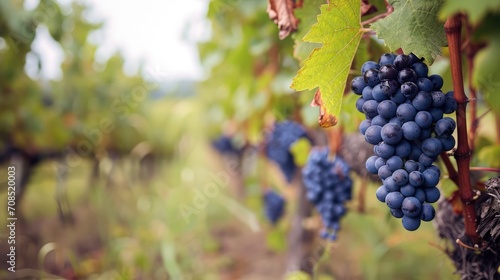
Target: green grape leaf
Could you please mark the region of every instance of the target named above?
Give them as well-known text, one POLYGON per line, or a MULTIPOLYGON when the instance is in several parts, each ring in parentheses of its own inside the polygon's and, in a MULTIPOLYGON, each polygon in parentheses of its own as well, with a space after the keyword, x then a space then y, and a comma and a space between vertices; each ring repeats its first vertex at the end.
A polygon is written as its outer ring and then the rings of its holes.
POLYGON ((342 99, 348 74, 363 32, 360 22, 360 0, 339 0, 320 7, 322 13, 318 17, 318 22, 312 26, 310 30, 302 40, 309 42, 315 42, 323 44, 321 48, 315 48, 310 55, 303 63, 302 67, 294 78, 291 87, 297 90, 312 90, 318 86, 322 94, 317 94, 314 103, 321 106, 320 125, 324 127, 331 126, 336 124, 340 112, 342 99), (321 121, 323 114, 326 116, 326 123, 321 121))
POLYGON ((488 166, 496 168, 500 167, 500 165, 498 161, 498 159, 500 156, 500 147, 495 145, 491 145, 483 148, 479 151, 478 155, 478 159, 482 162, 486 164, 488 166))
POLYGON ((321 45, 317 43, 306 42, 301 39, 309 32, 309 27, 317 22, 317 17, 320 13, 320 5, 325 3, 325 0, 313 0, 309 1, 304 1, 302 8, 295 9, 294 13, 299 21, 297 32, 292 35, 292 37, 294 40, 294 47, 293 56, 301 62, 305 60, 314 49, 320 47, 321 45))
POLYGON ((438 14, 443 0, 432 1, 390 0, 389 3, 394 7, 394 12, 385 18, 375 22, 371 26, 377 33, 377 37, 383 40, 392 52, 402 47, 404 53, 412 52, 419 57, 424 57, 428 64, 432 64, 435 57, 441 54, 441 47, 447 45, 444 29, 444 24, 438 20, 438 14))
POLYGON ((500 48, 500 32, 497 27, 500 16, 496 16, 494 17, 489 17, 483 22, 483 26, 477 32, 480 38, 487 40, 487 46, 479 51, 474 58, 474 71, 472 74, 472 81, 478 89, 482 92, 487 103, 496 114, 500 114, 500 56, 498 56, 498 51, 500 48))
POLYGON ((457 13, 463 13, 468 15, 468 18, 472 24, 476 24, 489 12, 500 12, 500 1, 496 0, 483 0, 479 1, 461 0, 446 0, 439 14, 440 18, 444 20, 449 16, 451 16, 457 13))

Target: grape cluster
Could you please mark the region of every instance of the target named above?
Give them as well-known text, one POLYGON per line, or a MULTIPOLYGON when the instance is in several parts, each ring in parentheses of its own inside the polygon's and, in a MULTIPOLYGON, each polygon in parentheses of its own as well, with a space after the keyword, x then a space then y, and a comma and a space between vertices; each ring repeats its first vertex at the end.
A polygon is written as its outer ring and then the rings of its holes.
POLYGON ((289 121, 283 121, 285 122, 276 123, 272 132, 267 137, 266 153, 269 158, 278 164, 285 177, 288 182, 292 180, 297 168, 292 154, 290 151, 290 147, 294 142, 303 137, 308 138, 305 130, 302 126, 295 122, 289 121))
POLYGON ((230 137, 226 135, 223 135, 218 138, 213 140, 212 141, 212 145, 215 150, 222 154, 232 154, 237 155, 241 153, 241 149, 237 148, 234 144, 231 137, 230 137))
POLYGON ((283 216, 286 202, 284 198, 279 194, 272 190, 267 190, 263 195, 265 215, 268 219, 273 225, 277 223, 282 216, 283 216))
POLYGON ((451 150, 455 145, 455 140, 452 134, 457 126, 454 120, 442 115, 452 113, 458 108, 452 92, 444 93, 440 90, 444 80, 438 75, 428 76, 428 66, 413 54, 407 55, 397 55, 386 53, 381 56, 379 62, 370 61, 363 63, 361 76, 352 79, 351 88, 354 93, 360 96, 356 103, 357 110, 365 114, 366 119, 361 122, 359 129, 366 141, 374 146, 373 150, 375 154, 366 160, 366 169, 373 174, 378 174, 383 183, 376 191, 377 199, 386 203, 394 217, 402 219, 403 227, 410 231, 416 230, 422 221, 431 221, 435 215, 435 210, 429 203, 437 202, 441 193, 437 187, 440 175, 440 169, 433 164, 441 152, 451 150))
POLYGON ((316 148, 311 151, 306 166, 302 169, 303 180, 307 193, 307 197, 315 206, 317 210, 321 215, 324 227, 320 235, 325 239, 336 240, 337 231, 340 229, 340 220, 346 213, 346 209, 344 203, 352 198, 352 187, 353 183, 349 176, 350 168, 340 156, 336 156, 333 160, 329 159, 329 152, 327 148, 316 148))

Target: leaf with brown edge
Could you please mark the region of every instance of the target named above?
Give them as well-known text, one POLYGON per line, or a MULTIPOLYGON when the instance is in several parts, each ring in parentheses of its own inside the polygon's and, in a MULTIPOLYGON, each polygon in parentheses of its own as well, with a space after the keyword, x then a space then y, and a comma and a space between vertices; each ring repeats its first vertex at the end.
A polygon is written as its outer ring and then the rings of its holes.
POLYGON ((280 31, 279 34, 279 38, 282 39, 286 38, 289 34, 297 30, 298 21, 294 14, 295 5, 293 0, 268 0, 268 4, 267 11, 270 18, 272 20, 277 24, 280 31))
POLYGON ((297 91, 306 90, 311 90, 317 88, 321 89, 321 95, 318 100, 321 100, 320 112, 319 121, 320 126, 327 127, 335 125, 338 121, 338 115, 340 114, 343 95, 351 65, 355 55, 364 30, 361 25, 360 20, 360 0, 337 0, 328 4, 319 6, 321 13, 317 18, 317 23, 313 25, 302 41, 320 43, 321 47, 315 48, 306 60, 303 61, 302 66, 293 80, 291 87, 297 91))
POLYGON ((314 97, 310 105, 312 107, 320 107, 320 113, 318 117, 318 122, 320 126, 321 127, 326 128, 337 125, 338 119, 333 115, 328 113, 321 98, 321 93, 319 89, 316 92, 314 97))

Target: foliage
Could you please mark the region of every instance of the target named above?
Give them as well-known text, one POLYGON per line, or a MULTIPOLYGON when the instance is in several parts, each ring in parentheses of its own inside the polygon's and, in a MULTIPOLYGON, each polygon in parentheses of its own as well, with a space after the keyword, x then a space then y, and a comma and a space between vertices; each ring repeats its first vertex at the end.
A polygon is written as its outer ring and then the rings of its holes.
POLYGON ((387 17, 376 22, 370 26, 377 32, 377 37, 384 40, 385 43, 391 51, 396 51, 399 47, 407 54, 412 52, 418 57, 424 57, 429 64, 432 64, 436 56, 441 55, 441 47, 446 45, 446 40, 444 32, 443 22, 438 21, 438 13, 443 1, 413 1, 409 0, 401 1, 397 1, 393 0, 388 2, 394 7, 394 12, 387 17))
MULTIPOLYGON (((441 74, 445 80, 443 90, 452 88, 449 57, 442 25, 446 18, 458 12, 468 19, 464 57, 470 56, 474 65, 463 71, 468 96, 476 89, 476 98, 468 103, 477 107, 477 113, 470 123, 479 123, 472 145, 471 165, 498 167, 500 139, 498 135, 500 93, 498 55, 500 47, 497 1, 389 1, 395 11, 385 16, 385 0, 368 1, 380 10, 374 14, 360 15, 360 1, 351 0, 329 1, 316 0, 298 1, 294 12, 299 21, 298 32, 283 40, 279 40, 279 31, 266 13, 265 1, 211 0, 208 7, 207 20, 211 28, 211 37, 197 46, 207 76, 189 97, 167 96, 155 74, 141 70, 128 76, 123 70, 124 58, 119 52, 102 62, 95 57, 99 46, 88 40, 104 23, 88 21, 89 8, 77 1, 63 7, 55 0, 41 0, 34 9, 26 9, 23 1, 0 1, 0 150, 0 159, 4 160, 6 150, 34 156, 55 153, 55 159, 42 162, 30 171, 33 175, 19 209, 29 229, 19 234, 28 245, 21 251, 38 279, 50 272, 65 278, 136 278, 237 279, 254 266, 259 268, 254 279, 311 278, 300 272, 294 273, 283 268, 290 246, 288 242, 300 203, 300 186, 289 188, 278 168, 257 155, 265 135, 275 121, 292 120, 302 123, 315 143, 336 145, 329 132, 317 127, 317 108, 309 107, 316 87, 320 89, 322 99, 313 102, 338 120, 346 137, 356 130, 363 117, 355 109, 356 97, 348 92, 351 79, 360 74, 363 61, 378 59, 382 53, 400 49, 422 56, 430 63, 429 74, 441 74), (43 62, 31 45, 45 29, 64 54, 61 79, 49 80, 42 75, 43 62), (261 197, 262 187, 274 185, 288 202, 282 221, 272 229, 265 222, 261 197), (245 148, 241 154, 219 157, 208 144, 210 140, 221 134, 229 135, 245 148), (76 151, 84 159, 63 174, 54 171, 69 150, 76 151), (51 266, 69 269, 74 275, 52 270, 51 266), (205 191, 215 186, 217 194, 209 198, 205 191), (33 62, 31 71, 26 71, 28 57, 33 62), (239 201, 230 196, 240 193, 239 201), (217 178, 230 178, 221 183, 217 178)), ((452 266, 429 243, 442 248, 430 223, 423 224, 418 232, 408 234, 375 199, 376 186, 354 175, 353 201, 349 203, 342 229, 328 259, 313 254, 315 279, 415 279, 452 277, 452 266), (366 201, 366 213, 357 212, 364 197, 366 201)), ((305 163, 312 144, 306 140, 299 140, 289 148, 299 167, 305 163)), ((300 221, 301 228, 319 232, 320 220, 315 216, 300 221)), ((456 195, 456 188, 451 177, 441 181, 439 186, 447 196, 456 195)), ((479 185, 493 173, 474 170, 472 180, 479 185)), ((325 244, 314 244, 314 254, 321 252, 325 244)), ((461 209, 460 200, 454 199, 454 208, 461 209)), ((0 192, 0 201, 6 201, 6 192, 0 192)))
POLYGON ((314 24, 303 39, 305 41, 323 43, 322 47, 314 49, 310 55, 304 62, 293 82, 292 87, 297 90, 311 90, 318 87, 321 92, 321 100, 325 107, 326 114, 332 115, 334 119, 338 119, 340 112, 342 98, 348 73, 362 34, 360 22, 360 1, 355 0, 345 1, 335 1, 328 5, 321 5, 321 14, 318 18, 318 23, 314 24))

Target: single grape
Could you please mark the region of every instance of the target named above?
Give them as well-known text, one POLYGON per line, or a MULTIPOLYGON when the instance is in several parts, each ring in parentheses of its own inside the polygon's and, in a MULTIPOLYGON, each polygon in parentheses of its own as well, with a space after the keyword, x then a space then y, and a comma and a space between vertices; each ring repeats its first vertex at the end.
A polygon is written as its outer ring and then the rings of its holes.
POLYGON ((423 190, 425 194, 425 201, 429 203, 433 203, 439 200, 440 194, 440 192, 438 188, 434 187, 430 188, 427 188, 423 189, 423 190))
POLYGON ((410 104, 406 103, 402 103, 404 104, 399 105, 396 111, 396 116, 403 122, 413 121, 415 117, 417 112, 415 108, 410 104))
POLYGON ((380 83, 380 87, 382 92, 388 97, 386 98, 390 98, 390 96, 394 95, 400 87, 400 85, 397 81, 393 80, 385 80, 380 83))
POLYGON ((404 197, 400 192, 389 192, 386 197, 385 200, 385 202, 389 208, 393 209, 397 209, 401 208, 403 202, 405 198, 404 197))
POLYGON ((411 171, 409 175, 409 184, 412 186, 417 187, 421 186, 424 182, 424 177, 421 172, 420 172, 416 170, 415 171, 411 171))
POLYGON ((378 115, 374 117, 371 121, 371 125, 375 125, 382 126, 382 127, 389 122, 389 120, 382 117, 383 116, 378 115))
POLYGON ((387 165, 382 165, 378 170, 378 176, 383 180, 384 180, 390 176, 392 175, 392 171, 390 169, 387 165))
POLYGON ((373 145, 375 145, 382 141, 381 132, 382 128, 381 126, 371 125, 365 132, 365 140, 369 143, 373 145))
POLYGON ((357 110, 361 113, 363 113, 362 106, 364 105, 365 101, 366 100, 362 98, 358 98, 356 102, 356 106, 355 104, 357 110))
POLYGON ((380 102, 377 108, 377 111, 380 116, 384 118, 389 119, 395 116, 396 116, 396 112, 398 105, 397 107, 396 103, 390 100, 385 100, 380 102))
POLYGON ((379 79, 382 81, 392 79, 396 79, 397 77, 398 72, 396 68, 391 64, 387 64, 382 66, 381 66, 379 70, 379 79))
POLYGON ((379 83, 380 83, 380 81, 378 77, 379 70, 375 68, 371 68, 364 73, 363 77, 366 84, 367 85, 373 87, 379 83))
POLYGON ((398 105, 399 105, 405 102, 406 101, 406 97, 403 94, 401 90, 402 89, 398 89, 395 94, 394 94, 390 96, 390 100, 394 102, 398 105))
POLYGON ((363 77, 359 76, 354 78, 353 79, 351 82, 351 89, 355 94, 360 95, 361 95, 363 90, 366 86, 366 84, 363 77))
POLYGON ((368 158, 365 164, 365 166, 368 172, 372 174, 376 174, 378 173, 378 169, 376 168, 375 163, 378 158, 377 156, 372 156, 368 158))
POLYGON ((428 167, 432 165, 432 164, 436 159, 436 157, 431 157, 421 152, 418 158, 418 162, 422 164, 423 166, 428 167))
POLYGON ((368 100, 363 104, 362 109, 365 114, 367 118, 372 118, 378 115, 377 108, 379 103, 377 101, 373 100, 368 100))
POLYGON ((379 69, 380 67, 380 65, 373 61, 369 61, 365 62, 362 66, 361 71, 363 75, 364 75, 367 70, 374 68, 379 69))
POLYGON ((407 170, 407 172, 411 172, 410 173, 414 171, 418 171, 418 163, 416 161, 412 160, 409 160, 405 162, 404 165, 405 170, 407 170))
POLYGON ((379 201, 385 203, 386 197, 388 193, 388 192, 385 186, 383 185, 376 190, 376 196, 379 201))
POLYGON ((435 216, 435 210, 433 206, 429 204, 425 203, 423 204, 422 205, 422 210, 421 212, 420 219, 427 222, 433 220, 435 216))
POLYGON ((422 128, 430 128, 433 122, 433 120, 432 116, 429 112, 425 111, 418 111, 415 117, 415 122, 422 128))
POLYGON ((453 96, 453 92, 450 92, 445 95, 445 102, 443 106, 442 107, 444 113, 446 114, 450 114, 456 111, 457 107, 457 103, 453 96), (448 94, 451 93, 451 95, 448 94))
POLYGON ((427 155, 430 157, 436 157, 443 151, 443 147, 441 142, 439 139, 435 138, 428 138, 422 142, 422 151, 427 155))
POLYGON ((391 171, 395 171, 398 169, 402 169, 403 167, 403 159, 400 157, 396 155, 394 156, 392 156, 386 160, 386 164, 389 168, 391 171))
POLYGON ((395 150, 394 146, 390 145, 383 141, 374 147, 375 154, 380 157, 387 159, 394 155, 395 151, 395 150))
POLYGON ((400 188, 400 192, 406 197, 409 197, 414 195, 416 190, 415 187, 409 184, 406 184, 400 188))
POLYGON ((421 202, 419 203, 424 203, 426 200, 426 196, 424 190, 420 188, 416 188, 415 190, 415 194, 414 197, 418 199, 421 202))
POLYGON ((388 192, 392 192, 399 191, 400 187, 400 186, 397 185, 391 175, 385 179, 383 181, 386 188, 388 192))
POLYGON ((411 53, 408 55, 410 59, 410 64, 412 64, 417 63, 422 61, 423 59, 418 58, 415 54, 411 53))
POLYGON ((384 100, 388 100, 389 98, 389 97, 382 89, 381 84, 377 84, 373 87, 372 92, 372 96, 376 101, 380 102, 384 100))
POLYGON ((401 85, 400 88, 401 91, 404 96, 408 99, 413 99, 417 94, 419 90, 418 91, 418 86, 413 82, 409 81, 411 82, 406 82, 401 85))
POLYGON ((412 217, 419 217, 420 213, 421 213, 422 205, 420 201, 415 197, 407 197, 402 201, 401 208, 405 216, 412 217))
POLYGON ((402 127, 403 135, 404 138, 410 141, 416 140, 419 138, 421 131, 420 127, 418 126, 416 122, 412 121, 407 121, 409 122, 405 122, 402 127))
POLYGON ((446 137, 450 136, 454 132, 456 125, 454 120, 450 118, 444 118, 439 120, 438 120, 435 125, 434 131, 438 137, 446 137))
POLYGON ((362 90, 362 94, 361 94, 364 100, 374 100, 374 98, 372 94, 372 92, 373 88, 368 86, 367 86, 362 90))
POLYGON ((389 64, 393 64, 393 62, 396 57, 397 56, 391 53, 385 53, 380 57, 379 61, 379 65, 383 66, 384 65, 389 64))
POLYGON ((419 228, 421 221, 419 218, 409 217, 405 215, 405 216, 402 217, 402 224, 405 229, 409 231, 414 231, 419 228))
POLYGON ((432 106, 437 108, 443 106, 445 102, 445 95, 440 91, 432 91, 431 94, 433 101, 432 106))
POLYGON ((397 55, 393 62, 393 63, 396 68, 396 69, 401 70, 410 66, 411 59, 410 58, 408 55, 400 54, 398 55, 397 55))
POLYGON ((411 144, 407 141, 405 140, 401 140, 396 146, 395 150, 395 154, 400 157, 403 158, 407 158, 410 154, 412 150, 411 144))
POLYGON ((392 177, 397 185, 399 186, 403 186, 407 184, 408 182, 408 173, 406 170, 402 169, 399 169, 393 172, 392 177))
POLYGON ((381 138, 387 143, 393 145, 395 145, 399 143, 403 137, 403 132, 402 128, 398 125, 393 123, 388 123, 382 127, 381 132, 381 138))
POLYGON ((430 93, 425 91, 420 91, 415 97, 412 101, 412 105, 414 106, 416 110, 420 111, 424 111, 429 110, 432 106, 433 99, 430 93))
POLYGON ((403 212, 399 209, 390 209, 390 213, 396 218, 402 218, 404 216, 403 212))
POLYGON ((442 138, 444 137, 437 138, 441 141, 443 148, 444 151, 448 151, 454 148, 456 143, 455 138, 451 135, 447 137, 442 138))
POLYGON ((416 83, 420 91, 430 92, 433 90, 433 86, 432 82, 428 78, 420 77, 419 78, 416 83))
POLYGON ((442 77, 439 75, 438 75, 435 74, 428 77, 431 81, 433 84, 433 89, 436 90, 440 90, 442 87, 444 82, 442 77))
POLYGON ((415 63, 413 63, 410 67, 414 70, 417 75, 418 78, 423 78, 427 77, 428 73, 428 67, 425 63, 419 62, 415 63))
POLYGON ((367 129, 372 125, 370 120, 369 120, 366 119, 362 121, 359 126, 359 131, 364 135, 367 129))
POLYGON ((380 169, 380 167, 386 164, 386 159, 379 157, 378 156, 375 162, 375 166, 378 172, 378 169, 380 169))
POLYGON ((407 82, 411 82, 415 83, 417 80, 417 75, 415 72, 415 71, 410 68, 406 68, 399 71, 401 72, 398 73, 398 77, 397 81, 401 84, 403 84, 407 82))
POLYGON ((431 169, 426 169, 422 174, 424 178, 424 186, 427 188, 432 188, 436 186, 438 184, 439 180, 439 174, 435 171, 431 169))

